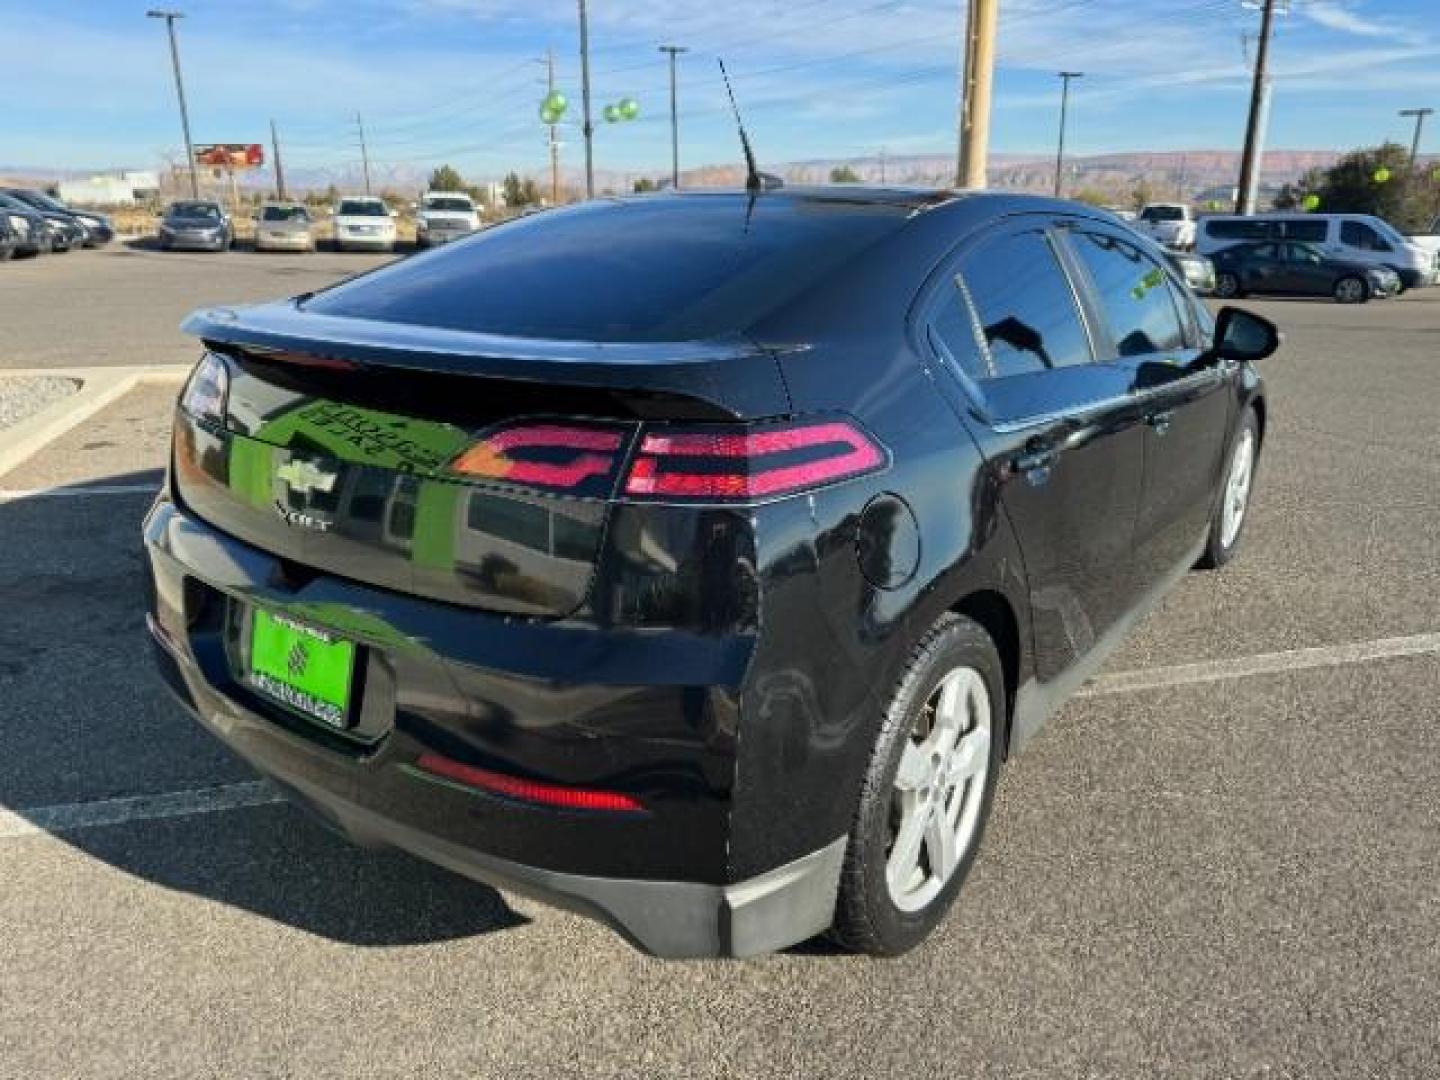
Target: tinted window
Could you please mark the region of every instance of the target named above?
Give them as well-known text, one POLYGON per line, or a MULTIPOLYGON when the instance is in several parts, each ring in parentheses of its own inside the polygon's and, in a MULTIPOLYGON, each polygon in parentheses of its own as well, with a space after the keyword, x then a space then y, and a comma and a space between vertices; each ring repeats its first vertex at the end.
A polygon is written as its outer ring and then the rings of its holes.
POLYGON ((1391 251, 1390 245, 1384 241, 1378 233, 1366 223, 1357 221, 1345 221, 1341 223, 1340 237, 1343 244, 1360 250, 1375 251, 1391 251))
POLYGON ((982 353, 970 301, 965 294, 965 281, 957 276, 944 287, 938 303, 930 318, 929 333, 931 344, 944 360, 969 379, 979 382, 988 377, 987 361, 982 353))
POLYGON ((320 313, 524 337, 625 342, 696 340, 741 331, 904 225, 908 207, 775 194, 749 204, 744 196, 717 195, 598 201, 521 218, 486 231, 464 242, 347 282, 317 295, 304 306, 320 313))
POLYGON ((984 243, 963 258, 961 272, 976 312, 986 350, 984 357, 985 377, 998 378, 1087 363, 1093 358, 1072 289, 1043 233, 1036 232, 1002 236, 984 243))
POLYGON ((1246 253, 1252 258, 1266 260, 1274 259, 1278 258, 1278 247, 1274 244, 1260 244, 1251 246, 1246 253))
POLYGON ((288 221, 292 220, 309 221, 307 210, 303 207, 297 206, 265 206, 262 211, 262 219, 266 221, 288 221))
POLYGON ((1144 208, 1140 216, 1142 220, 1149 222, 1160 221, 1179 221, 1184 219, 1184 213, 1181 207, 1175 206, 1162 206, 1151 206, 1144 208))
POLYGON ((1184 348, 1184 339, 1182 327, 1165 271, 1136 247, 1122 240, 1098 233, 1082 232, 1072 235, 1072 244, 1091 274, 1121 357, 1141 356, 1184 348))
POLYGON ((1290 262, 1317 265, 1323 261, 1323 254, 1317 249, 1308 244, 1298 243, 1285 244, 1285 259, 1290 262))
POLYGON ((1280 222, 1280 235, 1292 240, 1308 242, 1325 242, 1328 232, 1328 222, 1324 219, 1308 221, 1290 221, 1280 222))
POLYGON ((473 204, 469 199, 460 197, 435 197, 424 200, 424 208, 428 210, 472 212, 474 208, 473 204))
POLYGON ((175 218, 194 219, 217 220, 221 217, 220 208, 216 204, 198 203, 176 204, 170 210, 168 216, 175 218))

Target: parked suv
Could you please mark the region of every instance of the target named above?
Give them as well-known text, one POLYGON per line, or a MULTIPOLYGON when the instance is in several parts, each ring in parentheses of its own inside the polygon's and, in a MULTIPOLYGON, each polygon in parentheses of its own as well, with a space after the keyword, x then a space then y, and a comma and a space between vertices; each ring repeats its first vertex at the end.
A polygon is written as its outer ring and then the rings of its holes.
POLYGON ((480 215, 471 197, 467 193, 427 191, 422 195, 416 211, 417 245, 423 248, 443 243, 469 235, 480 228, 480 215))
POLYGON ((459 245, 279 303, 197 312, 183 326, 206 344, 177 406, 172 470, 145 523, 150 630, 163 677, 200 722, 332 826, 364 843, 398 846, 453 869, 600 917, 647 951, 668 956, 756 954, 827 930, 857 951, 897 954, 919 943, 946 913, 975 857, 1002 765, 1192 566, 1226 564, 1240 545, 1267 416, 1261 381, 1251 363, 1276 347, 1276 328, 1253 314, 1225 308, 1214 323, 1154 246, 1099 210, 1027 196, 881 190, 850 187, 609 199, 511 221, 459 245))
POLYGON ((1193 249, 1196 242, 1196 223, 1188 205, 1174 203, 1152 203, 1142 208, 1134 227, 1163 246, 1184 251, 1193 249))

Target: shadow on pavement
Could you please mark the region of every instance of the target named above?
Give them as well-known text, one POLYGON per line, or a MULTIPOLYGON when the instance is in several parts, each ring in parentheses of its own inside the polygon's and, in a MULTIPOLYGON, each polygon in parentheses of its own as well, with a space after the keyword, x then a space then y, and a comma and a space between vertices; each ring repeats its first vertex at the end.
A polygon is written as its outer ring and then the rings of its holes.
MULTIPOLYGON (((161 473, 149 470, 106 476, 73 487, 0 501, 0 733, 7 751, 0 759, 0 808, 23 818, 39 809, 253 782, 255 775, 193 721, 169 695, 153 668, 145 623, 140 528, 161 473)), ((392 947, 456 939, 522 925, 497 891, 399 853, 360 850, 328 832, 292 806, 279 804, 56 831, 51 836, 136 878, 248 911, 328 939, 361 946, 392 947)))

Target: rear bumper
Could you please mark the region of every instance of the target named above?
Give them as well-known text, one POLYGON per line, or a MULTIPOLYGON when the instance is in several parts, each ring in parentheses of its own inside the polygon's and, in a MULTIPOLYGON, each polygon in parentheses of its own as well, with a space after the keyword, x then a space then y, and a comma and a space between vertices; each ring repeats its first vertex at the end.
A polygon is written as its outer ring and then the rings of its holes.
POLYGON ((335 238, 336 248, 343 250, 393 251, 395 246, 395 237, 373 237, 341 236, 335 238))
MULTIPOLYGON (((273 582, 284 573, 275 560, 209 527, 162 500, 147 519, 146 544, 151 584, 150 625, 160 671, 169 687, 205 727, 301 803, 358 843, 399 848, 484 882, 598 918, 645 951, 666 957, 745 956, 788 946, 826 929, 832 919, 844 838, 738 882, 727 876, 734 750, 723 741, 734 722, 696 686, 619 686, 557 627, 551 639, 516 649, 511 621, 463 611, 470 646, 502 628, 508 654, 495 653, 484 670, 442 659, 433 651, 449 637, 441 617, 431 619, 426 653, 410 651, 405 608, 434 609, 435 604, 396 597, 321 577, 288 599, 292 612, 346 609, 388 626, 366 649, 384 656, 387 682, 370 677, 365 690, 391 712, 383 737, 364 745, 350 743, 258 699, 232 678, 217 619, 193 609, 198 595, 287 607, 273 582), (647 807, 644 815, 569 812, 515 802, 439 780, 415 767, 425 751, 476 759, 476 763, 540 780, 614 786, 629 782, 647 807), (533 652, 548 661, 559 655, 587 684, 565 684, 512 670, 533 652)), ((734 662, 695 643, 657 643, 653 635, 608 640, 603 659, 633 673, 637 658, 618 655, 642 647, 658 682, 673 664, 693 678, 708 663, 718 684, 734 662)))
POLYGON ((209 238, 189 237, 172 235, 167 237, 161 237, 161 244, 169 249, 176 250, 220 251, 225 249, 228 245, 228 239, 224 237, 209 238))
POLYGON ((254 245, 257 250, 308 251, 315 245, 310 235, 298 234, 293 236, 275 237, 260 235, 255 238, 254 245))

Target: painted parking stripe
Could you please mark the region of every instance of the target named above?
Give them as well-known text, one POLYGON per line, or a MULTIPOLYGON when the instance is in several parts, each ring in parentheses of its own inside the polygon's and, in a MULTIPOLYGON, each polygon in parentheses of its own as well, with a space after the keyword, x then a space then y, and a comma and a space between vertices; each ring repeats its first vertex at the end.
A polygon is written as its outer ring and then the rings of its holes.
POLYGON ((1440 653, 1440 632, 1362 642, 1307 648, 1238 658, 1102 675, 1081 689, 1075 696, 1089 697, 1243 678, 1254 676, 1361 663, 1378 660, 1440 653))
POLYGON ((0 840, 148 820, 175 818, 270 804, 282 801, 282 796, 270 785, 261 780, 207 788, 42 807, 18 813, 0 808, 0 840))
POLYGON ((0 502, 50 497, 104 495, 130 495, 143 494, 154 495, 159 489, 157 484, 148 485, 102 485, 46 488, 42 489, 0 489, 0 502))
MULTIPOLYGON (((1341 645, 1315 647, 1241 658, 1104 675, 1081 689, 1075 697, 1091 697, 1368 662, 1378 660, 1440 653, 1440 632, 1341 645)), ((19 813, 0 809, 0 840, 141 821, 175 818, 283 802, 283 797, 264 781, 258 781, 198 789, 36 808, 19 813)))

